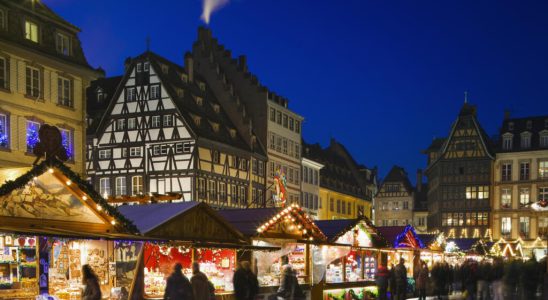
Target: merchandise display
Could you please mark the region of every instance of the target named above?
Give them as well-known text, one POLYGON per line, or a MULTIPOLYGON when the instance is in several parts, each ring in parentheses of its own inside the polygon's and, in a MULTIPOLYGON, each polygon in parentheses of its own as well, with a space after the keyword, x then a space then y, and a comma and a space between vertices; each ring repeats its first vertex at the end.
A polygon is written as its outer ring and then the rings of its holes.
POLYGON ((232 280, 235 268, 235 264, 236 254, 235 250, 229 249, 196 249, 196 261, 199 262, 201 271, 206 274, 209 279, 214 285, 217 292, 226 292, 233 291, 233 287, 232 280))
POLYGON ((0 234, 0 299, 9 299, 29 297, 38 293, 37 266, 37 248, 36 237, 32 236, 28 236, 8 235, 0 234))
POLYGON ((308 277, 306 273, 306 261, 305 244, 292 244, 288 246, 290 251, 285 252, 287 254, 275 259, 273 263, 269 265, 266 271, 258 274, 258 278, 260 286, 275 286, 280 285, 280 282, 283 269, 283 263, 286 262, 290 264, 295 272, 300 284, 308 283, 308 277))
POLYGON ((66 241, 57 239, 52 241, 51 249, 49 275, 49 293, 60 299, 65 299, 69 300, 76 299, 80 299, 83 287, 82 280, 82 266, 87 263, 93 270, 99 278, 102 290, 107 291, 107 296, 110 289, 109 282, 109 259, 107 241, 88 241, 70 240, 66 241))
POLYGON ((362 300, 377 299, 378 294, 378 290, 376 286, 365 286, 367 287, 359 288, 335 289, 328 289, 323 292, 323 300, 345 300, 349 299, 362 300))

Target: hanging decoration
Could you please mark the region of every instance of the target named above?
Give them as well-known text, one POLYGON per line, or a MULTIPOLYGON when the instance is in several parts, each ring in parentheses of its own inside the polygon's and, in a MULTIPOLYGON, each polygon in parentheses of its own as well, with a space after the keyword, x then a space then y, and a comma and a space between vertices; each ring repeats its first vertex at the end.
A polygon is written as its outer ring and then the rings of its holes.
POLYGON ((276 191, 276 193, 272 196, 274 197, 274 201, 279 204, 282 208, 285 207, 286 201, 286 187, 287 185, 285 173, 280 169, 277 169, 274 175, 274 183, 276 191))
POLYGON ((411 225, 407 225, 404 229, 402 233, 399 234, 396 238, 394 242, 394 247, 397 248, 425 248, 424 244, 423 243, 417 235, 414 229, 411 225))
POLYGON ((311 241, 315 239, 326 240, 326 237, 320 230, 313 221, 302 209, 298 204, 292 204, 276 214, 262 225, 257 228, 257 232, 260 234, 267 231, 276 225, 286 223, 285 226, 288 230, 297 230, 301 232, 303 238, 311 241))

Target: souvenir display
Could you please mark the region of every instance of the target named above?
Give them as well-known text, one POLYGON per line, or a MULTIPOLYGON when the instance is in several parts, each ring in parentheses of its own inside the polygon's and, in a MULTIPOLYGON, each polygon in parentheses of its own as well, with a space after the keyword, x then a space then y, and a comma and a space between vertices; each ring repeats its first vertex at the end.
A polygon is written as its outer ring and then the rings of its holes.
POLYGON ((0 299, 8 299, 23 298, 32 296, 38 293, 37 261, 37 251, 35 243, 35 237, 11 235, 0 235, 0 238, 3 242, 0 248, 0 299))
POLYGON ((266 270, 258 275, 259 284, 262 286, 276 286, 280 284, 283 267, 283 263, 287 261, 291 265, 297 276, 298 280, 300 284, 306 283, 308 282, 305 269, 306 264, 305 255, 305 246, 302 244, 291 244, 291 248, 289 252, 285 255, 274 260, 272 264, 268 266, 266 270))
POLYGON ((172 247, 160 244, 144 243, 143 258, 145 263, 144 276, 144 288, 145 296, 150 297, 162 297, 166 286, 166 280, 173 271, 174 265, 179 262, 183 268, 183 273, 190 279, 192 271, 191 272, 192 256, 192 249, 183 247, 172 247))
POLYGON ((233 287, 232 280, 235 268, 235 250, 227 249, 196 249, 197 254, 196 259, 200 265, 200 270, 207 275, 209 279, 214 285, 217 292, 224 292, 233 291, 233 287))

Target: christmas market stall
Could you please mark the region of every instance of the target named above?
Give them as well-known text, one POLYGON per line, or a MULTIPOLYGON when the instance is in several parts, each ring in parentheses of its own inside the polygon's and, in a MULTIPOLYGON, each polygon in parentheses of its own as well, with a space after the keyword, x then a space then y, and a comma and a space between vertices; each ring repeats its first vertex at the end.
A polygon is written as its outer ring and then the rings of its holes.
POLYGON ((497 256, 512 259, 523 259, 525 258, 523 250, 523 242, 521 239, 513 240, 508 240, 501 238, 491 246, 489 251, 492 256, 497 256))
POLYGON ((425 247, 425 248, 420 250, 420 260, 425 262, 430 270, 435 263, 440 262, 444 260, 444 246, 446 241, 443 233, 428 233, 426 234, 417 234, 418 239, 422 241, 425 247))
POLYGON ((388 247, 387 242, 378 234, 377 230, 365 216, 356 219, 316 221, 317 225, 328 238, 328 243, 312 245, 314 284, 312 295, 312 299, 367 299, 374 298, 377 293, 375 279, 378 265, 381 258, 380 249, 388 247))
POLYGON ((278 247, 279 250, 270 252, 260 251, 253 251, 252 264, 256 270, 261 288, 261 295, 258 299, 266 299, 270 295, 275 292, 280 284, 283 266, 287 264, 291 265, 297 275, 299 282, 305 290, 309 289, 313 274, 311 272, 311 244, 324 243, 327 239, 310 217, 296 203, 284 208, 263 208, 224 210, 219 211, 220 215, 252 241, 254 246, 278 247))
POLYGON ((407 270, 408 280, 412 283, 414 283, 413 276, 415 267, 419 264, 421 256, 421 252, 425 250, 425 245, 416 233, 412 225, 407 225, 405 226, 399 226, 377 227, 378 231, 388 242, 391 246, 391 249, 386 249, 382 251, 387 253, 387 264, 389 268, 398 264, 401 258, 405 260, 404 264, 407 270))
POLYGON ((218 213, 203 202, 183 202, 179 203, 163 203, 119 206, 119 210, 129 219, 132 220, 144 236, 164 240, 160 242, 148 242, 144 245, 138 270, 142 270, 139 280, 134 284, 135 288, 131 291, 132 299, 162 299, 166 285, 166 279, 171 274, 176 263, 182 264, 183 272, 189 279, 193 276, 191 266, 193 262, 198 262, 201 270, 215 286, 217 298, 222 299, 231 297, 233 291, 232 280, 238 260, 237 255, 239 250, 246 248, 249 244, 248 240, 230 224, 220 217, 218 213))
POLYGON ((115 208, 110 206, 94 189, 56 158, 50 158, 35 166, 26 173, 12 181, 8 181, 0 187, 0 284, 0 299, 35 299, 39 294, 46 299, 81 299, 82 273, 82 265, 89 264, 99 277, 102 293, 108 299, 116 299, 119 288, 117 279, 115 247, 116 241, 132 241, 140 238, 137 228, 115 208))

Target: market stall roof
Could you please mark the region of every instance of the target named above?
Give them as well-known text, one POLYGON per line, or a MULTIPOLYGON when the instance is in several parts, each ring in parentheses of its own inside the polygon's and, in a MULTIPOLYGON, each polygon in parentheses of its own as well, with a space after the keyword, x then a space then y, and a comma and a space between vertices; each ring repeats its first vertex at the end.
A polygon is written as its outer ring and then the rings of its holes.
POLYGON ((421 239, 419 238, 414 229, 410 224, 405 226, 394 226, 378 227, 377 229, 381 236, 385 238, 388 242, 391 245, 395 248, 425 248, 425 246, 421 239))
POLYGON ((506 240, 503 238, 501 238, 491 246, 490 253, 497 256, 510 257, 524 257, 523 250, 523 242, 520 238, 516 240, 506 240))
POLYGON ((205 203, 201 202, 182 202, 178 203, 162 203, 138 205, 124 205, 119 207, 120 212, 134 222, 144 236, 169 240, 184 241, 191 241, 197 243, 213 242, 220 243, 229 243, 246 244, 247 242, 243 234, 226 221, 214 210, 205 203))
MULTIPOLYGON (((489 253, 489 249, 493 243, 491 242, 486 242, 482 239, 476 238, 460 238, 456 239, 447 239, 445 244, 450 246, 453 250, 448 252, 462 252, 470 254, 486 255, 489 253)), ((447 246, 446 247, 447 252, 447 246)))
POLYGON ((50 158, 33 167, 27 172, 12 181, 6 181, 0 188, 0 216, 2 220, 2 225, 6 228, 13 227, 29 232, 64 230, 80 232, 82 236, 102 236, 107 237, 113 234, 138 234, 139 232, 136 226, 121 214, 116 208, 111 206, 95 191, 91 185, 81 178, 60 161, 54 158, 50 158))
POLYGON ((315 221, 319 228, 326 236, 329 242, 336 243, 339 239, 352 230, 358 227, 366 231, 370 238, 372 243, 371 247, 379 247, 377 248, 389 247, 389 245, 383 237, 379 235, 376 227, 375 227, 366 216, 354 219, 326 220, 315 221))
POLYGON ((241 209, 234 209, 220 210, 219 214, 247 237, 264 237, 287 238, 303 240, 327 241, 327 238, 310 217, 296 204, 292 204, 286 208, 263 208, 241 209))

